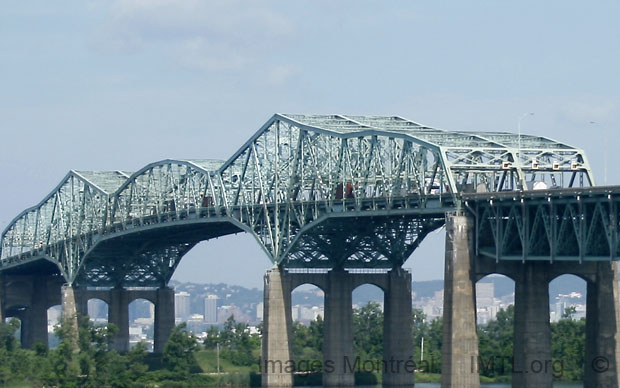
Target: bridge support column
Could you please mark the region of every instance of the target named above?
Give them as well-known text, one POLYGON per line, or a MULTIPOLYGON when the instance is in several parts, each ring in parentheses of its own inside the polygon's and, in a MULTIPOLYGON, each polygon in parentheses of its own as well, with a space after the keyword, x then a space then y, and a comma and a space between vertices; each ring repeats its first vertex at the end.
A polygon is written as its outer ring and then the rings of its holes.
POLYGON ((442 372, 441 388, 478 388, 480 384, 478 369, 478 341, 476 325, 475 282, 473 263, 474 256, 473 247, 473 220, 461 213, 446 214, 446 236, 443 327, 442 372))
POLYGON ((618 338, 618 323, 620 322, 618 300, 618 263, 601 262, 597 264, 597 272, 593 279, 587 282, 586 333, 586 352, 584 380, 584 387, 590 387, 619 388, 618 374, 620 370, 618 363, 620 359, 619 355, 620 349, 618 338))
POLYGON ((388 281, 388 288, 384 294, 384 339, 383 343, 384 349, 383 356, 387 366, 383 373, 383 384, 387 386, 414 386, 414 377, 412 366, 408 367, 406 363, 412 359, 413 352, 412 327, 412 307, 411 274, 399 267, 387 273, 388 281))
POLYGON ((551 388, 553 384, 553 369, 551 353, 551 333, 549 312, 548 269, 547 263, 527 262, 521 265, 520 273, 515 278, 515 306, 514 341, 514 357, 512 387, 517 388, 551 388))
POLYGON ((77 287, 73 286, 73 291, 75 295, 76 313, 80 316, 84 316, 88 315, 88 307, 87 290, 82 287, 77 287))
POLYGON ((78 327, 78 315, 75 291, 72 285, 66 284, 61 287, 61 295, 62 317, 63 323, 68 326, 70 338, 68 339, 73 347, 74 351, 78 351, 79 334, 78 327))
POLYGON ((329 387, 334 386, 354 386, 354 367, 355 362, 353 348, 353 322, 352 301, 353 279, 351 275, 342 269, 334 269, 327 273, 327 291, 325 295, 325 317, 323 351, 324 359, 323 386, 329 387))
POLYGON ((32 293, 31 302, 24 314, 20 316, 22 320, 21 338, 22 348, 33 348, 37 342, 43 343, 46 347, 48 344, 47 316, 47 286, 45 280, 36 277, 32 279, 32 293))
POLYGON ((117 326, 118 330, 112 339, 110 345, 111 349, 121 352, 127 352, 129 349, 129 330, 128 301, 128 294, 126 290, 120 287, 117 287, 110 290, 110 302, 108 308, 108 322, 117 326))
POLYGON ((4 306, 5 304, 4 302, 5 292, 3 275, 0 272, 0 323, 4 322, 5 316, 4 306))
POLYGON ((284 270, 277 268, 268 270, 264 278, 263 328, 261 370, 263 387, 293 387, 292 361, 291 343, 292 335, 291 300, 291 286, 284 270))
POLYGON ((162 353, 166 344, 175 325, 175 319, 174 290, 168 287, 164 287, 157 289, 156 294, 154 325, 154 353, 162 353))

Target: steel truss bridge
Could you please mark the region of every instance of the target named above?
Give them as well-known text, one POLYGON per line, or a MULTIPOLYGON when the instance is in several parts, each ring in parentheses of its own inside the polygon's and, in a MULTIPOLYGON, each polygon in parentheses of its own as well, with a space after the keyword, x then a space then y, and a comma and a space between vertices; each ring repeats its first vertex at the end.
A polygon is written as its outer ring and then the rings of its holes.
POLYGON ((152 163, 135 172, 119 171, 104 172, 72 171, 39 204, 20 213, 2 233, 0 267, 4 273, 31 271, 58 271, 69 284, 92 286, 161 286, 167 283, 182 257, 200 241, 240 232, 251 233, 274 264, 285 268, 392 268, 402 265, 427 234, 443 226, 446 212, 463 211, 476 215, 476 248, 479 254, 501 260, 616 260, 619 254, 618 217, 620 188, 595 188, 590 166, 583 150, 544 137, 497 132, 458 132, 436 129, 396 116, 364 116, 275 114, 228 160, 165 160, 152 163))

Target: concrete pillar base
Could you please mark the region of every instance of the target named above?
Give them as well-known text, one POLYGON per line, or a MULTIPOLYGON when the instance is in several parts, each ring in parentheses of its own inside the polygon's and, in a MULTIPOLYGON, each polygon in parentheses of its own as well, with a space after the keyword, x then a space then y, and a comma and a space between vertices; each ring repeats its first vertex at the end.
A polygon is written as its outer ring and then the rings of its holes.
POLYGON ((175 319, 174 315, 175 311, 174 298, 174 290, 168 287, 165 287, 157 289, 156 294, 154 332, 154 353, 162 353, 166 344, 175 325, 175 319))
POLYGON ((354 386, 354 373, 353 366, 355 362, 353 348, 353 320, 352 303, 353 277, 345 271, 334 269, 327 273, 327 290, 325 294, 325 320, 323 349, 324 357, 323 386, 327 387, 340 386, 354 386))
POLYGON ((593 387, 616 388, 620 387, 618 375, 620 368, 619 364, 620 358, 620 345, 618 341, 618 325, 620 321, 618 303, 618 262, 598 262, 596 275, 588 281, 587 288, 586 334, 586 351, 584 377, 584 386, 588 388, 593 387))
POLYGON ((108 323, 114 324, 118 330, 111 340, 110 348, 119 352, 127 352, 129 349, 129 335, 128 294, 125 289, 117 287, 109 291, 110 299, 108 310, 108 323))
POLYGON ((262 372, 262 387, 293 387, 291 339, 292 335, 291 296, 291 286, 284 270, 274 268, 266 273, 264 280, 264 303, 262 347, 262 355, 260 363, 260 368, 262 372))
POLYGON ((548 263, 534 262, 521 263, 521 273, 515 276, 515 301, 514 358, 512 387, 517 388, 529 387, 534 388, 551 388, 553 384, 553 367, 551 353, 551 333, 549 311, 548 270, 548 263))
POLYGON ((78 351, 79 334, 78 327, 78 319, 76 299, 74 290, 71 285, 67 284, 62 286, 61 292, 62 314, 63 323, 66 325, 69 331, 69 340, 75 352, 78 351))
POLYGON ((4 299, 6 292, 4 286, 4 281, 3 276, 0 272, 0 322, 4 322, 5 314, 4 310, 4 306, 5 304, 4 299))
POLYGON ((388 288, 384 293, 384 338, 383 342, 384 350, 384 360, 387 366, 383 372, 383 385, 388 386, 414 386, 414 378, 412 360, 413 347, 412 332, 412 307, 411 274, 397 267, 388 273, 388 288))
POLYGON ((79 316, 88 316, 88 307, 87 290, 83 287, 77 287, 73 286, 73 291, 75 295, 75 299, 76 311, 79 316))
POLYGON ((36 277, 32 279, 32 292, 31 303, 21 317, 22 321, 21 339, 23 348, 33 348, 36 343, 41 343, 48 347, 47 314, 47 295, 48 291, 46 282, 42 279, 36 277))
POLYGON ((476 328, 475 279, 473 268, 474 253, 473 248, 473 222, 471 218, 459 213, 446 214, 446 240, 443 334, 442 369, 441 388, 480 388, 480 382, 477 363, 478 359, 478 340, 476 328))

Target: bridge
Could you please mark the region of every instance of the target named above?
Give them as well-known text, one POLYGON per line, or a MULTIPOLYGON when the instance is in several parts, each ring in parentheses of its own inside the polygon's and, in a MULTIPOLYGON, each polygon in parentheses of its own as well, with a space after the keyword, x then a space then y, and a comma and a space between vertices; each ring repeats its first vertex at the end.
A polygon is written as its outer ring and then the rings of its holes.
MULTIPOLYGON (((2 233, 0 260, 0 317, 18 316, 22 322, 22 344, 27 347, 47 341, 46 309, 60 303, 67 319, 86 312, 86 300, 96 297, 109 303, 109 321, 120 327, 111 347, 122 352, 128 349, 128 303, 139 297, 155 303, 155 351, 161 351, 174 324, 174 293, 167 285, 182 257, 200 241, 241 232, 252 234, 274 266, 265 276, 262 384, 267 387, 292 386, 292 371, 277 367, 291 360, 291 291, 300 284, 313 283, 325 292, 324 364, 334 363, 333 371, 324 371, 324 386, 353 386, 353 373, 345 368, 346 360, 353 360, 351 291, 368 282, 382 288, 385 297, 384 360, 397 360, 402 367, 384 369, 384 385, 413 385, 413 371, 403 367, 412 355, 411 275, 401 267, 427 234, 443 226, 447 230, 442 387, 478 388, 475 283, 482 277, 496 272, 515 279, 515 366, 524 370, 551 359, 548 282, 558 275, 572 273, 588 282, 586 387, 618 387, 617 312, 618 207, 620 187, 596 187, 585 151, 544 137, 497 132, 460 132, 437 129, 396 116, 365 116, 276 114, 227 160, 165 160, 149 164, 138 171, 70 171, 43 201, 19 214, 2 233), (609 360, 610 368, 602 374, 588 366, 598 356, 609 360)), ((552 387, 552 369, 531 373, 514 373, 513 387, 552 387)))

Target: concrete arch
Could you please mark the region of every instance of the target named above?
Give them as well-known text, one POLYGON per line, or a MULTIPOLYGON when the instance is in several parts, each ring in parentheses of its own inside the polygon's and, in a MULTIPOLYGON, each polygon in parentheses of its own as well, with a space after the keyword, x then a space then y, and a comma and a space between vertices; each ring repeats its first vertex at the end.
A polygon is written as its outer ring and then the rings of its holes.
POLYGON ((352 290, 352 293, 359 292, 362 288, 366 288, 370 287, 375 288, 381 291, 382 294, 386 292, 386 285, 381 283, 385 283, 386 282, 368 281, 370 282, 365 282, 357 284, 354 284, 354 286, 352 290))
POLYGON ((389 290, 389 282, 385 275, 386 271, 385 273, 362 273, 354 275, 353 287, 352 292, 353 292, 360 287, 366 285, 371 285, 376 287, 384 293, 389 290))
POLYGON ((291 292, 293 292, 300 287, 307 285, 310 285, 315 287, 324 292, 325 292, 324 287, 325 286, 321 284, 321 282, 312 281, 309 281, 305 282, 293 282, 291 292))

